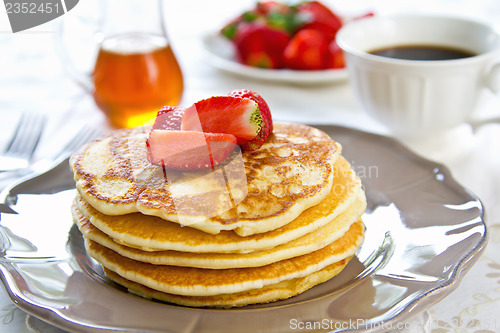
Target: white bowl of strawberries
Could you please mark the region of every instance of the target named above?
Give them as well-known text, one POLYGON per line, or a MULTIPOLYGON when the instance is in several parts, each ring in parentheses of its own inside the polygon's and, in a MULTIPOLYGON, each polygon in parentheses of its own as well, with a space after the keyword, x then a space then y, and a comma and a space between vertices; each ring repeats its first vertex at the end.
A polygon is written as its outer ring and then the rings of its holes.
POLYGON ((225 25, 219 32, 206 35, 203 41, 209 62, 217 68, 234 73, 260 79, 278 81, 300 83, 317 83, 343 80, 347 78, 343 53, 336 43, 335 38, 336 32, 343 26, 343 19, 320 2, 316 1, 304 1, 291 5, 273 1, 263 1, 256 4, 254 8, 246 11, 225 25))

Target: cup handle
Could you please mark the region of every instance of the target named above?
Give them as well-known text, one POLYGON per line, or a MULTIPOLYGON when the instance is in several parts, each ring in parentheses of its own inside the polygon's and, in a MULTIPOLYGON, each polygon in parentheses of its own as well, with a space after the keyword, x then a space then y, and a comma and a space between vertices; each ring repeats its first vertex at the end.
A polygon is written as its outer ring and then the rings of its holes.
POLYGON ((487 87, 495 94, 499 93, 500 89, 500 62, 496 62, 490 66, 488 72, 487 70, 486 83, 487 87))
MULTIPOLYGON (((499 94, 500 90, 500 62, 495 62, 489 66, 486 72, 485 79, 485 84, 488 89, 495 94, 499 94)), ((500 123, 500 114, 494 115, 490 117, 477 119, 470 119, 468 122, 471 126, 474 132, 483 125, 493 123, 500 123)))

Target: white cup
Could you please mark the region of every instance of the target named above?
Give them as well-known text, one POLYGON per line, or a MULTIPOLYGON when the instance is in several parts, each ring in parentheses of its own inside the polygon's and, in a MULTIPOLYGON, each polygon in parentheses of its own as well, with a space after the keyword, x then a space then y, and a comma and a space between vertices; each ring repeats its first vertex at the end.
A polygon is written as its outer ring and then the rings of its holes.
POLYGON ((416 137, 432 133, 439 133, 470 121, 472 114, 475 110, 481 92, 485 87, 496 93, 500 90, 500 36, 494 29, 485 24, 461 18, 453 17, 413 15, 399 15, 387 17, 373 17, 351 22, 343 27, 337 34, 337 42, 344 52, 351 85, 363 108, 399 137, 416 137), (374 50, 398 46, 411 46, 422 45, 453 48, 471 51, 475 56, 452 60, 411 60, 397 59, 371 54, 374 50))

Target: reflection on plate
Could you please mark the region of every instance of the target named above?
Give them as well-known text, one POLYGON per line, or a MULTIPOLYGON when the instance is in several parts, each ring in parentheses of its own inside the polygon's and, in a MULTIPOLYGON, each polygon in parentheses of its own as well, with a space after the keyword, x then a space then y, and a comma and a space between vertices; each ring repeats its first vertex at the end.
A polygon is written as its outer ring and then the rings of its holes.
POLYGON ((258 68, 244 65, 236 61, 234 51, 234 47, 230 41, 215 33, 204 35, 202 43, 205 51, 205 56, 208 62, 220 70, 250 78, 268 81, 277 82, 300 84, 304 85, 340 82, 346 80, 348 75, 346 69, 333 69, 313 71, 301 71, 286 69, 278 69, 280 70, 258 68))
MULTIPOLYGON (((128 293, 121 287, 111 282, 104 276, 100 267, 85 253, 80 232, 72 225, 69 207, 75 193, 72 177, 66 163, 47 174, 5 191, 2 196, 18 214, 2 213, 0 231, 2 254, 0 261, 1 277, 12 300, 24 310, 46 321, 68 330, 100 332, 109 329, 130 331, 187 332, 196 328, 196 332, 284 332, 314 325, 322 331, 363 331, 384 330, 435 303, 454 289, 464 274, 478 258, 485 245, 486 228, 483 219, 483 209, 478 199, 454 181, 443 166, 418 157, 392 139, 337 126, 317 126, 342 143, 346 157, 363 180, 368 200, 368 208, 364 218, 367 238, 357 255, 340 275, 300 295, 284 301, 229 310, 194 309, 143 299, 128 293)), ((9 208, 1 205, 0 210, 4 212, 9 208)))

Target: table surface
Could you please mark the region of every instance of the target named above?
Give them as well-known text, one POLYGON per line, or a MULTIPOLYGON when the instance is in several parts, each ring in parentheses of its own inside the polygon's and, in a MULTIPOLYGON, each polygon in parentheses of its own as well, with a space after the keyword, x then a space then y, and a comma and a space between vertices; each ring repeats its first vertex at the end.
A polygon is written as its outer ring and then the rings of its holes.
MULTIPOLYGON (((438 140, 403 141, 407 146, 422 156, 445 164, 459 182, 479 196, 485 206, 489 236, 489 242, 485 252, 453 293, 429 308, 408 326, 407 332, 500 332, 500 220, 500 123, 483 125, 474 132, 466 125, 438 140)), ((214 95, 221 95, 235 89, 248 88, 261 93, 269 103, 275 120, 308 123, 341 125, 389 135, 383 127, 368 116, 357 103, 347 81, 323 85, 307 86, 288 84, 277 84, 240 77, 221 72, 209 65, 204 58, 200 39, 205 32, 215 30, 243 8, 250 8, 252 1, 192 1, 167 1, 165 12, 169 36, 184 73, 185 90, 181 104, 188 105, 197 100, 214 95)), ((0 150, 4 146, 13 132, 16 123, 22 111, 35 111, 48 115, 48 123, 34 159, 39 159, 54 152, 84 124, 88 123, 107 131, 111 129, 89 95, 72 80, 62 66, 55 47, 57 27, 63 17, 22 33, 11 34, 5 12, 0 14, 0 88, 0 150)), ((381 1, 333 1, 324 1, 338 11, 351 15, 370 10, 381 16, 396 12, 442 13, 469 17, 485 21, 500 28, 500 4, 497 0, 381 1)), ((4 289, 0 287, 0 332, 61 332, 61 330, 21 311, 8 297, 4 289)), ((477 112, 477 117, 486 117, 500 111, 500 97, 484 91, 477 112)), ((87 6, 91 1, 82 2, 70 14, 81 14, 93 9, 87 6)))

